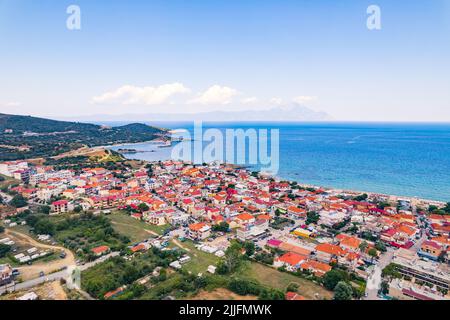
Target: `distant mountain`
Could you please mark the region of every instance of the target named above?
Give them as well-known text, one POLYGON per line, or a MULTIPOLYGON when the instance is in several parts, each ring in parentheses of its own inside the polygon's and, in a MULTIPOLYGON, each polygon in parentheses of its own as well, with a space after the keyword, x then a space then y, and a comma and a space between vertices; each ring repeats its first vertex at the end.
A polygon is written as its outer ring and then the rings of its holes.
POLYGON ((0 160, 9 160, 53 156, 84 146, 97 146, 124 143, 132 143, 152 140, 160 136, 165 134, 166 130, 139 123, 130 124, 125 126, 113 127, 108 127, 85 123, 62 121, 27 116, 0 114, 0 160))
POLYGON ((194 121, 198 120, 205 121, 289 121, 323 121, 334 120, 331 116, 324 112, 319 112, 298 104, 294 103, 293 104, 285 106, 262 110, 225 111, 217 111, 198 113, 186 113, 172 114, 168 113, 162 114, 133 114, 111 115, 97 115, 75 118, 80 121, 137 121, 194 121))

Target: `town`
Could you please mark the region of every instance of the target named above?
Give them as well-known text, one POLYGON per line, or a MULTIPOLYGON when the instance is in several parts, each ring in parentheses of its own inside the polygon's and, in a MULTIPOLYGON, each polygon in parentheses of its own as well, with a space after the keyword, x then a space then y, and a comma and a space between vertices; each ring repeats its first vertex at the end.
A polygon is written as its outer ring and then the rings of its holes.
POLYGON ((450 284, 450 203, 316 187, 283 180, 236 166, 218 163, 198 165, 174 160, 154 162, 131 160, 92 164, 65 158, 50 165, 19 160, 0 163, 0 294, 7 299, 46 299, 41 286, 57 283, 59 293, 52 296, 74 299, 131 299, 236 298, 284 299, 291 300, 320 299, 348 300, 353 299, 448 300, 450 284))

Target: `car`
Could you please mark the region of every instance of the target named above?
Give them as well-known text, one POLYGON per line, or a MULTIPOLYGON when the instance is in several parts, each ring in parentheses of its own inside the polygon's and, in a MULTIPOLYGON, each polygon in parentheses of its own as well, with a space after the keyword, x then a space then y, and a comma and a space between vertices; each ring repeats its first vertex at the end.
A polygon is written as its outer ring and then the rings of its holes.
POLYGON ((44 277, 45 275, 46 274, 42 271, 39 272, 39 277, 44 277))

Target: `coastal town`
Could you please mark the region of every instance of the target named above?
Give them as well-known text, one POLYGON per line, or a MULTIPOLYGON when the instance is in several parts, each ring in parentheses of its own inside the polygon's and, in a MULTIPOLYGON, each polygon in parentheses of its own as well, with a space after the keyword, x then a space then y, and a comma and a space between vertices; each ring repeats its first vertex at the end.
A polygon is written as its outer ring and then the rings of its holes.
POLYGON ((285 181, 240 167, 218 163, 198 165, 174 160, 154 162, 123 160, 117 162, 79 163, 76 159, 66 158, 50 165, 21 160, 0 163, 0 299, 177 299, 190 298, 243 299, 247 298, 299 300, 317 299, 418 300, 450 300, 450 203, 307 186, 296 182, 285 181), (113 278, 106 275, 121 267, 113 278), (44 290, 42 286, 57 287, 44 290))

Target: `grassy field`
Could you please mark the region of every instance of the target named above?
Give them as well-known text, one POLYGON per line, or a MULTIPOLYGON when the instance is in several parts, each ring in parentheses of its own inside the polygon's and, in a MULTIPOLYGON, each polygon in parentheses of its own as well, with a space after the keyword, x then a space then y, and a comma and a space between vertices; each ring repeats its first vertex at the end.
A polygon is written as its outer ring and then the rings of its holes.
POLYGON ((127 236, 134 243, 142 241, 156 234, 161 236, 168 225, 160 226, 151 225, 133 218, 127 214, 121 211, 114 211, 111 215, 105 216, 110 219, 114 229, 121 234, 127 236))
POLYGON ((290 283, 295 283, 299 285, 298 293, 305 297, 307 299, 332 299, 333 293, 327 290, 321 286, 316 284, 311 281, 289 274, 255 262, 252 262, 243 267, 243 268, 240 272, 241 276, 256 280, 266 286, 278 289, 284 291, 290 283))
POLYGON ((191 261, 190 261, 183 266, 185 270, 194 274, 205 273, 209 265, 216 265, 219 259, 218 257, 213 254, 211 254, 198 250, 195 246, 193 242, 189 240, 181 243, 184 249, 188 251, 188 255, 191 257, 191 261))

